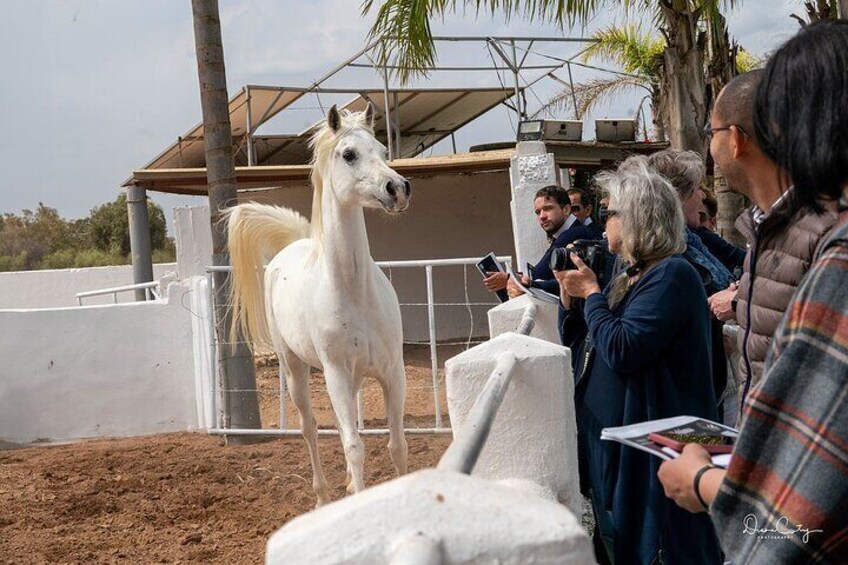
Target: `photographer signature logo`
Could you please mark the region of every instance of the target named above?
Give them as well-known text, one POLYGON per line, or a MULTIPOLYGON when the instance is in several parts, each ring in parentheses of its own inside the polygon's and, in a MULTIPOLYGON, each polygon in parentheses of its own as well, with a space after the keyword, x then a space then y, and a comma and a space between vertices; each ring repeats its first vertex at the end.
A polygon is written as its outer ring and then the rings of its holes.
POLYGON ((802 543, 808 543, 810 534, 815 533, 823 533, 824 530, 803 528, 803 525, 790 525, 789 520, 785 517, 781 517, 771 526, 759 527, 758 520, 754 514, 747 514, 743 521, 743 533, 749 535, 756 535, 763 539, 786 539, 796 534, 801 534, 802 543))

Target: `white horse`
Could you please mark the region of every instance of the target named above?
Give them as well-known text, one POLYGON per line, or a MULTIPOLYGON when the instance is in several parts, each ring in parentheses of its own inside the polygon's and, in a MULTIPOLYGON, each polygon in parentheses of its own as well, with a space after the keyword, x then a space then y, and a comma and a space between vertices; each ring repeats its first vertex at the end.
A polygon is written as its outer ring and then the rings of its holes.
POLYGON ((395 290, 371 257, 362 207, 381 209, 390 214, 402 213, 410 203, 410 183, 386 165, 386 148, 373 136, 373 109, 370 103, 365 113, 339 113, 333 105, 326 121, 313 136, 312 182, 314 187, 311 226, 302 216, 289 209, 253 203, 240 204, 227 211, 230 249, 233 267, 232 302, 237 321, 253 343, 273 348, 285 368, 288 389, 299 413, 302 432, 307 443, 313 469, 313 486, 320 506, 331 500, 317 449, 317 426, 311 407, 309 384, 310 366, 322 369, 347 461, 347 492, 358 492, 364 488, 363 475, 364 446, 356 427, 356 396, 367 372, 376 375, 383 389, 390 435, 388 445, 398 475, 407 472, 407 444, 403 430, 405 383, 400 310, 395 290), (264 276, 264 293, 257 274, 270 256, 264 276))

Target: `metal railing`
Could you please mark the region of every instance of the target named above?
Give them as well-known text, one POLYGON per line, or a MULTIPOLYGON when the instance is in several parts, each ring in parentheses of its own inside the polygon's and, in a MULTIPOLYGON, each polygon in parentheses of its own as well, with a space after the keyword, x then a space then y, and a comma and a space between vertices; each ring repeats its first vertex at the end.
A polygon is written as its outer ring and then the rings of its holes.
MULTIPOLYGON (((376 261, 378 266, 384 269, 407 268, 424 268, 426 283, 426 303, 400 303, 401 306, 427 306, 429 343, 435 419, 435 425, 431 428, 406 428, 405 433, 442 433, 451 432, 450 428, 443 425, 440 394, 441 390, 438 373, 438 363, 435 306, 467 306, 478 305, 495 306, 497 302, 485 303, 436 303, 434 295, 434 268, 439 267, 476 265, 480 258, 458 258, 454 259, 428 260, 376 261)), ((300 435, 300 429, 287 429, 285 369, 280 365, 278 373, 280 395, 279 406, 279 428, 250 429, 221 427, 221 416, 218 411, 218 397, 221 391, 218 381, 218 351, 214 320, 210 320, 211 339, 210 353, 212 409, 214 424, 208 433, 220 435, 300 435)), ((377 435, 388 434, 388 429, 365 429, 361 393, 357 400, 359 433, 366 435, 377 435)), ((232 267, 213 266, 207 268, 208 288, 210 304, 214 304, 213 273, 230 271, 232 267)), ((319 435, 338 435, 336 429, 318 429, 319 435)), ((497 260, 511 266, 511 258, 507 256, 498 256, 497 260)))
POLYGON ((82 306, 82 298, 113 294, 113 303, 118 304, 118 294, 124 292, 133 292, 137 290, 144 290, 145 294, 145 300, 156 300, 161 299, 158 280, 148 282, 109 288, 95 290, 76 293, 77 302, 79 306, 82 306))

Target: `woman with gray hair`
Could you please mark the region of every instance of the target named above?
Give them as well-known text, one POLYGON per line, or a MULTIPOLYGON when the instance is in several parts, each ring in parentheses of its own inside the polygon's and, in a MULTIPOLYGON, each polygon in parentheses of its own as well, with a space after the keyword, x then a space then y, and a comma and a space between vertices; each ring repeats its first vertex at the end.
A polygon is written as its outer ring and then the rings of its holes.
POLYGON ((600 439, 601 429, 687 414, 712 419, 717 419, 710 369, 709 311, 700 277, 680 253, 685 250, 685 231, 681 204, 669 183, 649 167, 644 157, 630 157, 615 172, 598 174, 597 182, 609 195, 607 230, 610 250, 631 265, 602 291, 593 272, 574 253, 570 257, 578 269, 555 272, 566 308, 573 297, 583 299, 588 336, 580 351, 575 390, 579 443, 580 476, 596 510, 596 556, 602 564, 607 556, 615 563, 721 563, 719 547, 710 521, 705 516, 688 514, 665 498, 656 475, 660 460, 641 451, 600 439))

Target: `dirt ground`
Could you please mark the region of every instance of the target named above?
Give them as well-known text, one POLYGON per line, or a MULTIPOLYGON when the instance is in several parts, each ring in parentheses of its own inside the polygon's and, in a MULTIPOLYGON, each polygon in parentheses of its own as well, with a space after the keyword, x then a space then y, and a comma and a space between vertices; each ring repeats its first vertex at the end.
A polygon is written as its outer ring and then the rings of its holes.
MULTIPOLYGON (((308 455, 301 437, 284 438, 253 445, 226 445, 225 439, 200 433, 178 433, 127 439, 97 440, 59 446, 40 446, 0 451, 0 564, 57 563, 262 563, 268 536, 291 519, 311 509, 315 503, 308 455)), ((428 348, 415 347, 407 349, 407 427, 434 427, 433 395, 428 348)), ((450 435, 409 435, 409 471, 434 466, 451 441, 450 435)), ((257 370, 263 425, 274 428, 280 423, 277 366, 262 366, 257 370)), ((388 437, 366 435, 366 484, 373 485, 396 476, 385 445, 388 437)), ((344 496, 345 461, 338 437, 321 437, 319 448, 334 499, 344 496)), ((375 381, 367 380, 364 397, 366 427, 385 426, 382 395, 375 381)), ((320 427, 332 427, 333 417, 320 374, 313 375, 313 402, 320 427)), ((297 427, 297 417, 289 401, 288 426, 297 427)), ((441 371, 443 425, 448 426, 441 371)), ((440 347, 442 361, 455 353, 440 347)))

